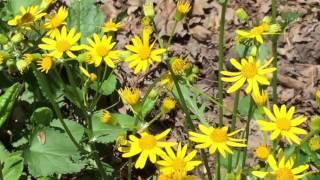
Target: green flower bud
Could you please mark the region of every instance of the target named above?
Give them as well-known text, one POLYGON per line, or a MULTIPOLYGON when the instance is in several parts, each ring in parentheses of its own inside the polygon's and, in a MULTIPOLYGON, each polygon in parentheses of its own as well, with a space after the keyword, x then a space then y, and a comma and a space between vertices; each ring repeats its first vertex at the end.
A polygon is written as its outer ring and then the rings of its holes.
POLYGON ((320 116, 313 116, 311 119, 310 127, 312 131, 313 130, 314 131, 320 129, 320 116))
POLYGON ((262 21, 264 23, 270 24, 271 22, 271 17, 269 16, 265 16, 262 21))
POLYGON ((149 98, 153 100, 160 94, 154 89, 152 89, 150 93, 148 95, 149 98))
POLYGON ((147 0, 145 4, 143 6, 143 11, 145 16, 148 17, 153 18, 155 15, 154 6, 153 8, 153 3, 154 2, 150 1, 147 0))
POLYGON ((309 141, 309 146, 312 151, 315 151, 320 150, 320 136, 314 135, 316 136, 312 137, 309 141))
POLYGON ((9 57, 9 54, 5 51, 0 51, 0 65, 4 63, 7 58, 9 57))
POLYGON ((19 33, 17 34, 16 34, 11 38, 12 42, 17 43, 21 42, 24 38, 23 34, 19 33))
POLYGON ((236 10, 236 15, 239 19, 240 21, 244 22, 248 20, 248 15, 246 11, 242 8, 240 8, 236 10))
POLYGON ((16 66, 20 73, 23 74, 25 70, 27 70, 29 67, 29 65, 27 61, 23 60, 19 60, 16 62, 16 66))
POLYGON ((281 25, 279 24, 274 24, 270 25, 270 28, 269 33, 277 33, 281 31, 281 25))
POLYGON ((2 45, 7 44, 8 40, 8 39, 5 35, 1 34, 0 35, 0 44, 2 45))

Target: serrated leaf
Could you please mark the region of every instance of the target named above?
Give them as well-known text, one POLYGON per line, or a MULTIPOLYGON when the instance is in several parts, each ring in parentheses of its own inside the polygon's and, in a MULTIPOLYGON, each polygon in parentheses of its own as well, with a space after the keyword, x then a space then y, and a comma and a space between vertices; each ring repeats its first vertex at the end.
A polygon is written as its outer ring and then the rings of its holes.
POLYGON ((3 178, 6 180, 19 180, 21 175, 22 175, 23 169, 24 160, 21 156, 20 154, 12 154, 4 161, 4 165, 2 170, 3 178))
POLYGON ((53 117, 53 113, 51 109, 47 107, 39 107, 41 108, 37 108, 33 113, 30 119, 32 123, 37 124, 48 125, 51 121, 53 117))
POLYGON ((93 113, 92 120, 93 136, 91 140, 96 142, 103 143, 107 144, 108 143, 114 142, 119 136, 124 135, 126 134, 126 130, 120 127, 115 125, 103 124, 100 120, 101 115, 99 115, 99 112, 93 113))
POLYGON ((93 36, 91 35, 96 32, 101 32, 100 30, 103 25, 105 17, 105 16, 100 8, 96 5, 96 1, 94 0, 83 0, 79 1, 73 0, 71 3, 69 10, 69 14, 67 23, 69 27, 79 28, 78 27, 80 24, 81 40, 83 42, 85 42, 87 37, 93 36))
MULTIPOLYGON (((80 141, 83 136, 84 132, 84 127, 78 123, 74 121, 66 119, 64 119, 64 121, 71 132, 71 133, 73 136, 77 141, 77 142, 81 142, 80 141)), ((58 119, 54 119, 50 125, 53 127, 59 128, 63 133, 64 131, 64 129, 62 125, 58 119)), ((65 135, 67 135, 66 132, 65 135)), ((68 135, 67 137, 69 137, 68 135)))
POLYGON ((20 90, 21 85, 18 82, 7 89, 4 94, 0 96, 0 129, 9 116, 12 110, 14 104, 16 100, 16 96, 17 97, 20 90))
POLYGON ((48 127, 33 133, 30 146, 24 153, 26 161, 28 165, 29 171, 34 177, 49 176, 54 174, 58 174, 75 173, 80 171, 84 168, 85 164, 78 159, 80 156, 76 146, 72 142, 66 135, 48 127), (37 140, 36 134, 40 131, 44 132, 46 137, 46 141, 43 145, 37 140))
MULTIPOLYGON (((100 89, 99 92, 100 93, 107 96, 108 95, 112 94, 115 91, 117 82, 116 76, 113 73, 109 75, 108 79, 107 79, 103 81, 100 89)), ((96 82, 94 82, 91 86, 92 89, 97 90, 98 88, 98 83, 96 82)))

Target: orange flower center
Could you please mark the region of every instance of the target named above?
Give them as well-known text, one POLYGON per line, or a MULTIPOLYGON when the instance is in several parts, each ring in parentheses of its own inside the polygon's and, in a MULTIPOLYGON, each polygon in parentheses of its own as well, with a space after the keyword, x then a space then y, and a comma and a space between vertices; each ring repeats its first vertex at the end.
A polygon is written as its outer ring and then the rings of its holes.
POLYGON ((145 60, 149 59, 150 55, 151 55, 151 51, 150 47, 142 47, 141 49, 140 47, 139 54, 140 58, 143 60, 145 60))
POLYGON ((96 52, 99 56, 103 57, 107 55, 109 51, 106 47, 102 45, 98 45, 96 48, 96 52))
POLYGON ((221 129, 215 129, 215 131, 214 129, 210 135, 211 140, 214 142, 223 143, 221 142, 226 142, 228 139, 227 133, 221 129))
POLYGON ((183 171, 185 168, 186 164, 184 160, 180 158, 176 158, 176 159, 172 161, 172 167, 177 171, 183 171))
POLYGON ((284 117, 282 118, 277 119, 276 124, 279 129, 282 130, 286 131, 290 130, 291 126, 291 124, 290 120, 284 117))
POLYGON ((63 52, 70 49, 71 45, 68 41, 69 40, 63 39, 56 42, 56 47, 57 51, 62 52, 63 52))
POLYGON ((249 63, 243 66, 241 71, 243 76, 247 78, 248 79, 255 77, 257 74, 257 68, 255 64, 253 63, 249 63))
POLYGON ((152 149, 156 146, 157 142, 155 137, 152 135, 146 135, 142 137, 141 138, 139 141, 139 145, 142 150, 148 150, 152 149))
POLYGON ((21 22, 24 23, 29 23, 33 21, 34 20, 34 16, 30 13, 28 12, 24 14, 21 18, 21 22))
POLYGON ((294 176, 291 170, 285 167, 283 168, 278 169, 275 173, 276 179, 277 180, 294 180, 294 176))

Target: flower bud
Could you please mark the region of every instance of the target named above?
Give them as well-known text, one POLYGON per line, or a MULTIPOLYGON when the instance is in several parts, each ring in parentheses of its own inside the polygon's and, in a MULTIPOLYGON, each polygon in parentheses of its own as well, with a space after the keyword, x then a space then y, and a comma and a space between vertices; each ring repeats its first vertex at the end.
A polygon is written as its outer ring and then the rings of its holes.
POLYGON ((143 6, 143 11, 145 16, 148 17, 153 18, 155 15, 154 7, 153 6, 153 2, 149 0, 147 0, 143 6))
POLYGON ((176 21, 179 21, 177 22, 181 21, 190 10, 191 8, 189 1, 187 0, 184 2, 181 1, 183 0, 178 0, 177 6, 176 9, 176 13, 175 17, 176 21))
POLYGON ((244 22, 248 20, 248 15, 246 11, 242 8, 240 8, 236 10, 236 15, 242 23, 243 22, 244 22))
POLYGON ((163 113, 167 113, 171 111, 171 110, 175 108, 176 102, 174 99, 167 97, 165 98, 164 99, 162 103, 161 110, 163 113))
POLYGON ((310 127, 312 131, 313 130, 314 131, 320 129, 320 116, 313 116, 311 119, 310 127))
POLYGON ((271 25, 270 26, 269 33, 277 33, 281 31, 281 25, 279 24, 273 24, 271 25))
POLYGON ((4 63, 7 58, 9 57, 9 54, 5 51, 0 51, 0 65, 4 63))
POLYGON ((152 89, 148 95, 149 98, 154 100, 159 94, 155 89, 152 89))
POLYGON ((21 33, 17 33, 19 34, 15 34, 11 39, 13 43, 17 43, 21 42, 24 38, 23 34, 21 33))
POLYGON ((5 35, 1 34, 0 35, 0 44, 2 45, 7 44, 8 40, 8 39, 5 35))
POLYGON ((28 62, 24 60, 21 59, 16 62, 16 66, 20 73, 21 74, 23 74, 25 70, 27 70, 29 66, 28 62))
POLYGON ((269 16, 265 16, 262 20, 263 24, 264 23, 270 24, 271 22, 271 17, 269 16))
POLYGON ((112 116, 110 112, 106 110, 105 112, 104 110, 100 120, 102 123, 106 124, 110 123, 110 121, 112 118, 112 116))
POLYGON ((311 150, 311 151, 315 151, 320 150, 320 136, 315 135, 315 136, 312 137, 309 141, 309 146, 311 150))

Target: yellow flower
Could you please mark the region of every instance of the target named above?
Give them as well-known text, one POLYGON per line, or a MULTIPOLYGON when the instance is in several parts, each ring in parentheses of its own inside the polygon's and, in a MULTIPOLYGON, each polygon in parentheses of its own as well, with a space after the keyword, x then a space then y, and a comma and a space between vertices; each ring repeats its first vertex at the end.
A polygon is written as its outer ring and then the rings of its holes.
POLYGON ((257 92, 252 93, 252 97, 257 106, 265 106, 267 102, 268 98, 268 94, 263 90, 261 91, 261 95, 259 91, 257 92))
POLYGON ((168 113, 169 112, 173 109, 175 108, 176 102, 174 99, 167 97, 165 98, 164 99, 162 103, 161 109, 164 113, 168 113))
POLYGON ((103 29, 102 27, 103 32, 107 33, 110 32, 114 32, 118 31, 118 29, 122 26, 120 22, 116 23, 112 21, 112 19, 109 20, 109 21, 104 24, 103 29))
POLYGON ((174 58, 171 62, 170 64, 173 72, 176 75, 182 75, 185 71, 186 70, 190 67, 190 64, 185 60, 181 58, 174 58))
POLYGON ((235 82, 226 92, 231 93, 239 89, 243 86, 246 81, 248 85, 245 90, 247 94, 248 93, 255 92, 259 92, 259 84, 265 85, 269 85, 270 83, 268 79, 266 78, 266 74, 271 73, 277 69, 275 68, 266 68, 271 64, 272 60, 273 59, 271 59, 261 66, 259 60, 255 60, 252 56, 249 56, 248 60, 243 58, 242 60, 241 58, 241 64, 235 59, 230 59, 231 64, 240 72, 238 72, 222 71, 221 74, 229 77, 222 77, 222 81, 229 82, 235 82))
POLYGON ((191 7, 189 1, 187 0, 184 2, 181 1, 183 0, 178 0, 176 11, 176 15, 175 17, 177 21, 181 21, 188 12, 190 11, 191 7))
POLYGON ((3 64, 4 60, 4 58, 0 53, 0 65, 3 64))
POLYGON ((31 30, 30 26, 34 24, 37 20, 41 19, 47 13, 42 13, 38 6, 31 6, 27 8, 21 7, 20 8, 21 15, 18 15, 16 16, 12 19, 8 21, 8 25, 13 26, 18 26, 24 29, 31 30))
POLYGON ((309 165, 305 164, 306 165, 301 165, 297 167, 293 168, 295 163, 295 157, 291 156, 287 161, 284 156, 283 153, 279 153, 279 159, 278 164, 276 161, 273 155, 268 156, 267 162, 271 168, 272 169, 268 172, 262 171, 253 171, 252 173, 253 175, 263 179, 267 177, 268 176, 270 176, 277 180, 293 180, 300 179, 309 174, 313 172, 309 172, 302 174, 300 174, 309 168, 309 165))
POLYGON ((161 149, 168 146, 172 146, 176 144, 175 142, 170 142, 160 141, 164 138, 170 133, 170 129, 168 129, 157 135, 152 135, 146 132, 144 132, 140 133, 141 138, 135 137, 137 136, 131 135, 129 137, 128 144, 129 148, 128 150, 128 147, 119 147, 119 151, 124 152, 121 157, 128 158, 129 158, 138 154, 140 154, 135 164, 135 168, 139 169, 143 169, 145 165, 148 158, 149 158, 152 163, 156 163, 157 159, 157 156, 166 153, 161 149))
POLYGON ((88 62, 90 63, 94 63, 97 68, 101 63, 103 58, 104 62, 110 67, 113 68, 117 67, 116 66, 113 60, 115 60, 119 59, 119 51, 113 50, 112 50, 116 43, 114 42, 112 42, 112 36, 109 36, 103 35, 101 39, 99 37, 95 32, 93 35, 93 39, 87 38, 88 43, 89 41, 90 46, 86 45, 84 45, 84 48, 87 49, 92 56, 92 60, 88 62))
POLYGON ((33 60, 34 59, 32 54, 29 54, 27 53, 23 55, 23 60, 26 61, 29 66, 32 62, 33 60))
POLYGON ((138 88, 130 88, 126 87, 123 89, 118 90, 118 92, 123 102, 132 106, 138 104, 140 100, 141 92, 138 88))
POLYGON ((70 58, 76 58, 76 57, 72 51, 77 51, 82 49, 82 46, 76 45, 75 45, 80 38, 82 34, 76 32, 74 28, 72 28, 68 34, 67 30, 65 26, 63 26, 61 31, 57 33, 55 37, 53 38, 42 38, 42 41, 46 44, 39 44, 39 47, 44 50, 48 50, 52 52, 49 54, 56 58, 61 58, 65 52, 70 58))
POLYGON ((199 123, 199 127, 200 131, 204 134, 201 134, 193 132, 189 132, 189 139, 199 144, 194 147, 199 148, 209 148, 210 155, 216 152, 216 150, 224 157, 226 157, 226 152, 232 154, 233 154, 232 150, 228 146, 235 147, 246 147, 246 145, 242 143, 246 140, 242 139, 236 139, 231 137, 235 135, 242 130, 237 130, 232 132, 228 134, 227 131, 228 131, 228 127, 216 128, 211 127, 207 127, 199 123))
POLYGON ((281 30, 281 29, 280 25, 276 24, 271 24, 264 22, 263 21, 260 25, 253 28, 249 31, 240 30, 236 30, 236 34, 244 38, 245 39, 254 39, 258 42, 262 44, 263 42, 263 35, 278 34, 281 30))
POLYGON ((133 45, 126 45, 125 48, 135 53, 125 59, 125 61, 129 62, 129 68, 132 68, 131 69, 135 67, 134 71, 134 75, 142 71, 146 71, 148 69, 149 65, 153 64, 154 61, 159 62, 161 61, 161 57, 160 55, 167 51, 165 50, 167 49, 161 49, 153 50, 155 43, 155 42, 150 45, 149 42, 150 36, 150 32, 144 28, 143 32, 142 39, 136 35, 132 38, 132 41, 133 45))
POLYGON ((47 74, 49 71, 50 70, 53 68, 54 62, 52 58, 53 57, 47 56, 45 56, 37 62, 37 65, 40 67, 36 68, 42 72, 45 72, 47 74))
POLYGON ((316 92, 316 101, 319 107, 320 105, 320 87, 316 92))
POLYGON ((180 177, 177 177, 177 173, 174 173, 170 175, 162 174, 159 175, 157 180, 196 180, 200 179, 198 177, 190 175, 188 175, 181 179, 178 178, 180 177))
POLYGON ((108 111, 104 111, 102 115, 100 121, 101 119, 101 122, 105 124, 109 123, 112 117, 110 112, 108 111))
POLYGON ((262 131, 273 131, 270 136, 271 140, 275 140, 277 138, 281 135, 284 138, 291 144, 293 142, 297 144, 300 144, 300 139, 295 135, 298 134, 308 134, 306 133, 308 132, 303 129, 296 127, 297 126, 301 124, 307 120, 307 118, 303 116, 299 116, 295 118, 293 118, 295 110, 294 106, 293 108, 292 106, 287 112, 287 107, 284 105, 281 106, 281 110, 277 105, 273 105, 273 113, 268 109, 264 107, 264 109, 263 107, 265 113, 271 121, 272 122, 268 122, 264 120, 257 120, 257 122, 260 126, 262 131))
POLYGON ((59 27, 66 24, 65 19, 67 18, 68 14, 68 12, 66 8, 64 7, 60 7, 58 11, 59 12, 57 12, 51 16, 47 18, 48 20, 49 21, 44 24, 44 28, 48 30, 47 35, 51 37, 52 38, 59 34, 59 27))
POLYGON ((309 146, 312 151, 315 151, 320 150, 320 136, 316 135, 312 137, 309 141, 309 146))
POLYGON ((164 86, 170 91, 173 89, 173 85, 174 85, 173 79, 170 73, 165 73, 167 74, 162 75, 160 82, 160 84, 164 86))
POLYGON ((259 146, 255 149, 255 154, 258 159, 259 157, 259 159, 264 161, 267 160, 268 156, 269 158, 270 152, 269 148, 265 145, 261 145, 259 146))
POLYGON ((81 66, 79 66, 81 72, 92 81, 96 81, 97 77, 95 73, 89 73, 88 70, 87 70, 81 66))
POLYGON ((181 146, 181 143, 179 143, 176 153, 175 154, 171 147, 166 147, 165 149, 167 153, 159 156, 163 159, 156 162, 158 163, 156 164, 160 165, 160 172, 167 175, 172 175, 177 178, 174 179, 180 180, 185 179, 186 176, 188 171, 192 171, 195 167, 201 164, 201 161, 193 160, 192 160, 196 155, 197 151, 195 150, 191 151, 188 155, 187 150, 188 146, 187 145, 181 146))

